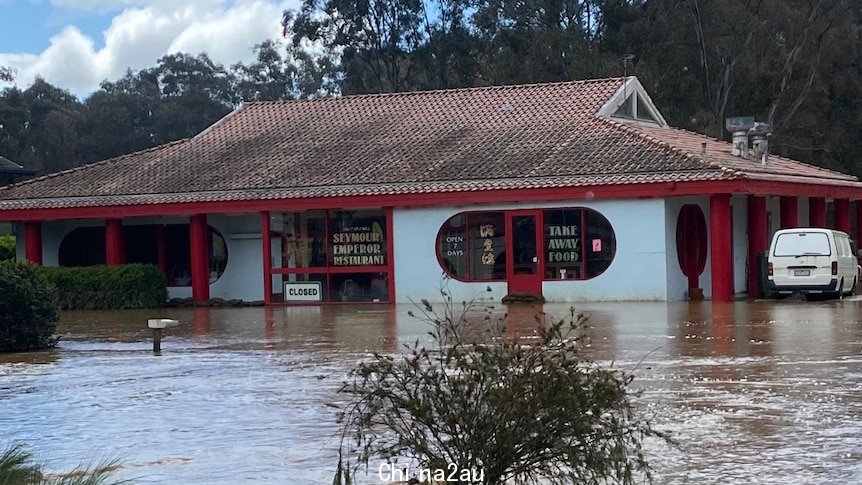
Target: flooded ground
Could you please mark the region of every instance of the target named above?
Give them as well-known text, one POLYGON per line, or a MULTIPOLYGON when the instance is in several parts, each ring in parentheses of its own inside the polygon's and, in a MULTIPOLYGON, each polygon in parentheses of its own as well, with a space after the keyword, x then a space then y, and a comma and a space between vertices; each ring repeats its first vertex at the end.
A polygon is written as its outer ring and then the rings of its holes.
MULTIPOLYGON (((331 484, 337 445, 334 403, 347 370, 371 351, 394 351, 400 344, 424 336, 425 324, 406 315, 410 307, 359 306, 318 308, 175 309, 114 312, 71 312, 64 314, 59 330, 63 338, 56 351, 26 354, 0 354, 0 448, 14 441, 27 442, 51 469, 62 470, 110 456, 124 463, 120 477, 139 483, 278 483, 331 484), (146 318, 177 318, 183 325, 166 331, 161 356, 153 356, 146 318)), ((772 301, 725 304, 608 303, 579 305, 578 310, 590 313, 591 358, 636 372, 635 387, 644 390, 636 405, 679 441, 677 448, 650 441, 648 450, 657 483, 862 483, 862 301, 824 302, 772 301)), ((518 307, 511 331, 529 331, 536 308, 518 307)), ((566 315, 569 306, 544 305, 550 315, 566 315)), ((366 483, 379 483, 373 473, 366 483)))

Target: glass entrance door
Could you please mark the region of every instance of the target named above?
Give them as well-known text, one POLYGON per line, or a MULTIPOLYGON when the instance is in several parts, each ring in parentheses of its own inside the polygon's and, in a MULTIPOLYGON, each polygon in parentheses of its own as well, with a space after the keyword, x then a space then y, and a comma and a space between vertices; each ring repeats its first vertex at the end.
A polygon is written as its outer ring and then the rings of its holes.
POLYGON ((511 211, 506 214, 506 233, 510 235, 507 239, 507 280, 509 293, 530 293, 540 295, 542 291, 542 276, 544 272, 542 257, 542 230, 541 211, 535 210, 528 211, 511 211))

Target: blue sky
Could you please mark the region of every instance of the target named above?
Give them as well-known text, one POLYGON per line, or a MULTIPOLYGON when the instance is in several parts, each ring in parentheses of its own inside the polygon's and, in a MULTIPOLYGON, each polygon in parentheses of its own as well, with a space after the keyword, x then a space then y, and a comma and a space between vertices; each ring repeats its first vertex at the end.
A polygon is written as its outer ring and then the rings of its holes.
POLYGON ((104 47, 102 32, 108 28, 116 11, 106 11, 102 12, 71 9, 66 7, 53 7, 48 0, 0 0, 0 19, 4 19, 3 24, 2 42, 0 42, 0 51, 14 53, 32 53, 41 52, 49 46, 49 38, 67 25, 76 25, 80 30, 94 39, 98 47, 104 47))
POLYGON ((136 70, 151 66, 164 54, 181 51, 195 54, 206 51, 216 61, 226 65, 253 60, 252 47, 263 40, 280 38, 280 18, 284 8, 298 8, 300 0, 0 0, 0 65, 13 67, 16 71, 16 85, 25 89, 37 75, 84 98, 97 89, 101 80, 118 78, 129 68, 136 70))

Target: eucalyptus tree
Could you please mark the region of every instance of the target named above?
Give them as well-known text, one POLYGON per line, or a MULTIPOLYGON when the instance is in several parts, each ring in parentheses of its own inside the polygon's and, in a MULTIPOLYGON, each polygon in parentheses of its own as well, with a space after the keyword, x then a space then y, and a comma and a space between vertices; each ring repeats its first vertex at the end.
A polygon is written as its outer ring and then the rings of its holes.
POLYGON ((240 62, 232 66, 231 71, 234 77, 236 93, 242 101, 267 101, 294 98, 296 67, 289 62, 282 53, 279 43, 272 40, 267 40, 255 46, 254 50, 257 56, 256 61, 247 65, 240 62))
POLYGON ((305 0, 300 11, 284 13, 285 35, 290 36, 294 47, 306 46, 306 53, 318 49, 328 58, 332 71, 327 77, 338 81, 340 91, 346 94, 361 93, 391 92, 464 86, 475 83, 477 63, 473 51, 474 44, 467 14, 470 4, 465 0, 305 0))

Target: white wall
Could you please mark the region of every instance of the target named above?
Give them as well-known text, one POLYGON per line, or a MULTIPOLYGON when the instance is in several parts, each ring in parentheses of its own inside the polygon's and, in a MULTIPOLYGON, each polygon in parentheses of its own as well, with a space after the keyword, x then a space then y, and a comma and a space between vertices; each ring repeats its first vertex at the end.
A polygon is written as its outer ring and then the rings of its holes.
POLYGON ((748 292, 748 250, 747 195, 735 195, 731 197, 733 228, 732 251, 733 253, 734 293, 739 294, 748 292))
MULTIPOLYGON (((700 207, 704 215, 707 232, 707 255, 710 254, 709 231, 709 224, 710 218, 708 197, 677 197, 665 199, 665 232, 667 244, 666 261, 667 287, 667 301, 679 301, 688 299, 688 279, 683 273, 679 263, 676 244, 676 229, 680 210, 684 204, 695 204, 700 207)), ((711 263, 708 256, 703 273, 699 276, 699 285, 702 289, 705 298, 709 298, 711 294, 711 263)))
MULTIPOLYGON (((396 299, 400 302, 425 298, 435 301, 440 299, 439 288, 443 271, 437 260, 435 246, 437 233, 446 220, 457 213, 466 211, 566 207, 586 207, 598 211, 609 221, 615 232, 617 248, 614 260, 605 272, 590 280, 547 281, 543 282, 543 294, 548 302, 565 302, 611 300, 663 300, 667 298, 666 281, 665 212, 663 199, 644 200, 594 201, 573 201, 569 203, 541 203, 477 206, 455 206, 424 208, 401 208, 394 211, 394 238, 396 299)), ((450 280, 447 286, 455 301, 479 300, 499 302, 507 292, 506 281, 467 283, 450 280)))
POLYGON ((799 197, 797 205, 798 212, 797 219, 797 227, 810 227, 810 213, 809 209, 810 199, 809 197, 799 197))
MULTIPOLYGON (((227 267, 221 277, 210 285, 210 297, 237 298, 250 301, 263 299, 263 268, 259 214, 243 214, 241 215, 209 215, 206 222, 219 232, 225 239, 228 255, 227 267)), ((104 220, 75 220, 67 221, 47 222, 43 224, 43 265, 48 266, 57 266, 60 245, 64 237, 72 230, 79 227, 103 226, 104 220)), ((123 224, 127 226, 153 224, 188 224, 188 217, 142 217, 124 219, 123 224)), ((170 298, 183 298, 192 296, 191 287, 168 287, 170 298)), ((23 254, 23 241, 19 240, 19 254, 23 254)))
POLYGON ((249 301, 264 300, 263 279, 263 260, 261 234, 261 216, 257 214, 244 214, 242 215, 210 215, 207 220, 208 224, 220 232, 225 239, 227 246, 228 258, 227 265, 223 274, 219 279, 210 285, 210 296, 228 299, 235 298, 249 301))
MULTIPOLYGON (((703 291, 705 298, 711 298, 711 257, 709 197, 678 197, 666 199, 667 277, 668 301, 676 301, 688 299, 688 282, 679 265, 676 244, 676 229, 679 213, 682 206, 686 204, 697 204, 703 212, 706 224, 707 234, 707 261, 703 272, 699 278, 699 284, 703 291)), ((733 226, 732 245, 732 253, 734 292, 738 294, 747 292, 748 233, 747 228, 747 195, 733 195, 731 199, 731 209, 733 226)))
POLYGON ((768 232, 768 241, 770 241, 776 231, 780 230, 780 197, 774 196, 766 197, 767 201, 767 210, 769 223, 768 232))

